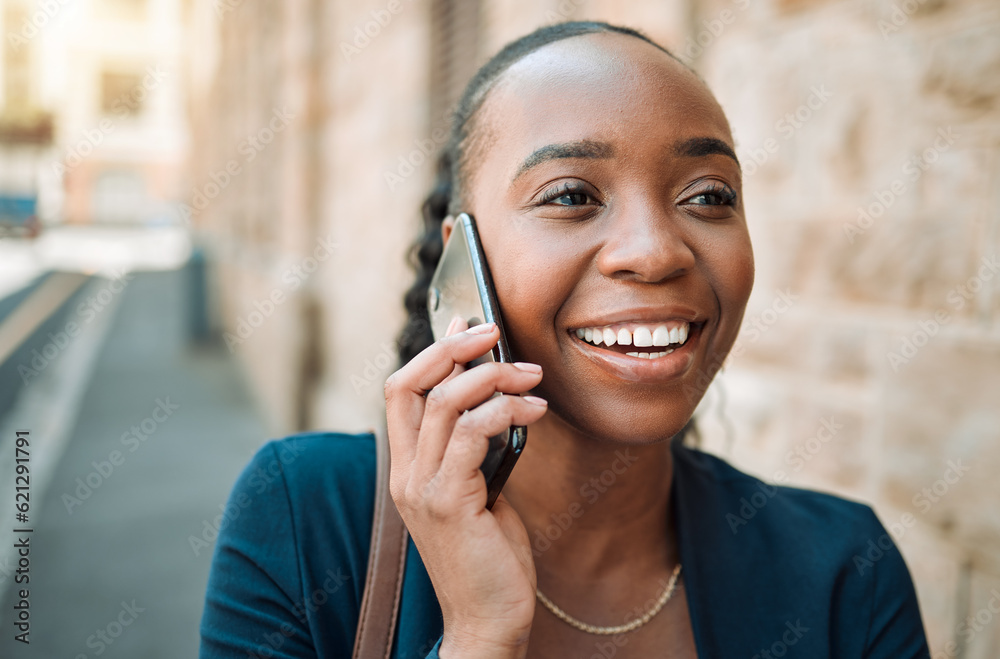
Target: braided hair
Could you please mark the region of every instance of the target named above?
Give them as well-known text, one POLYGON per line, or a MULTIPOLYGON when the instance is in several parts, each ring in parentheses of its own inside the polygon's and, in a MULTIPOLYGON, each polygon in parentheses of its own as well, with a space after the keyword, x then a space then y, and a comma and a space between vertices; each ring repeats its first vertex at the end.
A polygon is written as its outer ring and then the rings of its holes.
POLYGON ((427 294, 432 277, 443 250, 441 231, 443 221, 448 215, 460 212, 468 173, 466 157, 475 128, 472 119, 496 81, 511 66, 525 56, 546 45, 571 37, 596 33, 618 33, 641 39, 657 48, 690 69, 673 54, 638 31, 602 22, 572 21, 543 27, 506 45, 472 77, 453 112, 449 137, 437 160, 436 179, 432 189, 422 205, 423 233, 410 249, 409 259, 416 273, 415 281, 405 294, 404 305, 408 313, 407 323, 397 339, 401 367, 433 342, 427 306, 427 294))

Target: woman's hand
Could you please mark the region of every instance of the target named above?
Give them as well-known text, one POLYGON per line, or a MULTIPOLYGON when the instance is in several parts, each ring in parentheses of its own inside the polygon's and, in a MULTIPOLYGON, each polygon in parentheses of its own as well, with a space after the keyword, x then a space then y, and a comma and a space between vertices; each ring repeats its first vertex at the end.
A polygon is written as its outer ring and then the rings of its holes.
POLYGON ((466 330, 465 321, 455 318, 445 338, 428 347, 388 379, 385 386, 388 432, 391 456, 390 492, 428 570, 442 609, 445 630, 440 657, 524 657, 534 612, 536 579, 528 535, 520 518, 501 493, 491 510, 486 510, 487 488, 480 467, 488 449, 488 439, 512 425, 529 425, 545 415, 546 402, 535 397, 511 395, 489 398, 496 392, 519 394, 537 386, 543 376, 538 365, 486 363, 465 371, 462 365, 488 352, 497 342, 500 334, 494 323, 466 330))

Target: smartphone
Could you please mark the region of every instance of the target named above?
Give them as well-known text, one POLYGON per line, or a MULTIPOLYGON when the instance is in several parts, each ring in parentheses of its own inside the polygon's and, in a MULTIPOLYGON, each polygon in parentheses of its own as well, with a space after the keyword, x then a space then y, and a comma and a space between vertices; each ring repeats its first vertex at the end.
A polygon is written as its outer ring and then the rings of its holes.
MULTIPOLYGON (((493 321, 499 329, 499 340, 489 353, 467 364, 468 368, 490 361, 505 363, 514 362, 506 340, 492 279, 474 220, 469 214, 463 213, 458 216, 431 281, 428 292, 428 308, 432 332, 435 340, 443 338, 452 319, 457 315, 465 319, 470 327, 493 321)), ((491 438, 488 452, 481 466, 487 485, 488 496, 486 508, 491 509, 525 446, 527 431, 525 426, 513 426, 502 433, 491 438)))

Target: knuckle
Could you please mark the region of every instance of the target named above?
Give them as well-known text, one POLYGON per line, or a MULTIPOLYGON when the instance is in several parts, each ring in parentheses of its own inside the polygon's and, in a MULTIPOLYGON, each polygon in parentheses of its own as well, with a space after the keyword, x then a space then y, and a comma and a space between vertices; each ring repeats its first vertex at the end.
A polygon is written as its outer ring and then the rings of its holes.
POLYGON ((464 438, 475 432, 480 422, 477 420, 479 415, 475 414, 471 412, 460 414, 455 423, 455 431, 452 440, 459 443, 466 441, 464 438))
POLYGON ((387 378, 384 384, 384 394, 387 402, 390 400, 398 386, 398 372, 395 372, 387 378))
POLYGON ((412 478, 405 483, 400 485, 402 497, 406 505, 414 505, 421 500, 423 495, 421 488, 412 478))
MULTIPOLYGON (((451 513, 451 503, 448 498, 442 495, 442 489, 439 483, 431 488, 424 500, 425 502, 424 509, 429 517, 437 521, 441 521, 448 518, 451 513)), ((428 484, 435 483, 434 478, 428 484)))
POLYGON ((447 387, 443 385, 439 385, 439 386, 432 388, 428 393, 426 398, 425 409, 436 410, 446 407, 449 399, 447 387))

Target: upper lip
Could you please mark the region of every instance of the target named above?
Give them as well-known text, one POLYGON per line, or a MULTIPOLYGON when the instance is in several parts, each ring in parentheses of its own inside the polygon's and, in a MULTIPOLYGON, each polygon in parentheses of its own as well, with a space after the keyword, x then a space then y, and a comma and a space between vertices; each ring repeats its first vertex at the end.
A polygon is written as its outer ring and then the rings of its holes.
POLYGON ((568 327, 572 330, 579 328, 598 327, 625 323, 648 324, 676 320, 685 321, 692 324, 701 322, 706 317, 692 308, 679 305, 662 305, 660 306, 645 306, 618 310, 572 324, 568 327))

